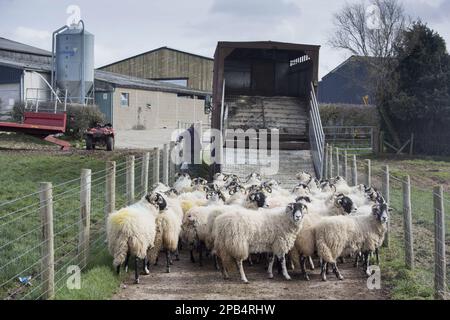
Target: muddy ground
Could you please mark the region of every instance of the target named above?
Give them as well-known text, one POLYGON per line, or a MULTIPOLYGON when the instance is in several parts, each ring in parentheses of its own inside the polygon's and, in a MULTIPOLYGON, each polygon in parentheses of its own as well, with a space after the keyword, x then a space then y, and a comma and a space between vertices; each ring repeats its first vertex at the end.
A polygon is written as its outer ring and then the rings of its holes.
POLYGON ((246 284, 242 283, 236 270, 230 273, 231 280, 223 280, 221 274, 214 269, 212 260, 208 259, 203 267, 190 262, 188 253, 185 251, 180 254, 180 261, 174 261, 170 275, 165 272, 164 260, 161 255, 159 265, 152 267, 150 275, 141 277, 139 286, 134 284, 134 272, 130 271, 130 276, 122 283, 120 291, 114 296, 112 300, 232 300, 249 299, 264 300, 268 299, 281 300, 309 300, 313 299, 348 300, 374 300, 389 299, 386 288, 379 290, 368 290, 366 284, 367 279, 362 271, 353 268, 352 263, 341 264, 341 272, 345 278, 342 282, 330 273, 328 282, 321 281, 318 269, 310 271, 312 279, 308 282, 303 280, 299 271, 290 271, 292 281, 287 281, 275 271, 273 280, 268 279, 265 272, 265 265, 262 261, 259 265, 249 266, 246 262, 244 268, 250 283, 246 284))

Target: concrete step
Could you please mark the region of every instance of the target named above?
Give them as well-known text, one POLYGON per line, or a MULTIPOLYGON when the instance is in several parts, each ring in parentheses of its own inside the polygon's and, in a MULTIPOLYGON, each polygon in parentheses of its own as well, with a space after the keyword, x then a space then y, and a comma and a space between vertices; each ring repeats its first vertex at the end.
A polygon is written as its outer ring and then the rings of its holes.
POLYGON ((243 163, 246 159, 246 164, 233 163, 233 160, 226 162, 222 167, 223 172, 236 174, 242 178, 245 178, 249 173, 254 172, 262 173, 262 168, 268 168, 271 163, 276 168, 278 165, 278 170, 272 174, 263 175, 263 179, 275 179, 279 180, 285 188, 290 188, 296 185, 297 183, 295 176, 299 171, 308 171, 314 175, 314 171, 311 154, 310 150, 290 151, 280 149, 278 159, 273 159, 262 157, 258 160, 256 160, 258 154, 256 150, 251 150, 235 149, 230 152, 236 153, 236 159, 239 158, 243 163), (253 160, 255 164, 248 164, 253 160))

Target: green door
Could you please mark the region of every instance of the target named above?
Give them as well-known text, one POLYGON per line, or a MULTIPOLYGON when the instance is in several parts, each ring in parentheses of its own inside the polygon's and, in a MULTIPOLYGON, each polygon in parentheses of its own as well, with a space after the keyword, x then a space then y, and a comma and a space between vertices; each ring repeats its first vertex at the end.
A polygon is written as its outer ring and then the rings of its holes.
POLYGON ((114 125, 113 123, 112 104, 112 92, 96 92, 95 95, 95 100, 100 110, 105 116, 106 121, 114 125))

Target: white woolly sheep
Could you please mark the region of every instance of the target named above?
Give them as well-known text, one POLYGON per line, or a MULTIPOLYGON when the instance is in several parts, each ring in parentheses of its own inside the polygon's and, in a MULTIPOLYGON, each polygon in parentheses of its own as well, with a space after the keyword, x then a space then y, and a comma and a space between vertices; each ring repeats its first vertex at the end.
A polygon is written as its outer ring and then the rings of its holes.
POLYGON ((342 216, 330 217, 322 220, 314 227, 317 252, 319 256, 323 261, 321 273, 322 280, 326 282, 326 270, 327 264, 331 264, 333 271, 338 279, 342 280, 343 278, 337 266, 336 259, 341 256, 354 253, 375 251, 382 243, 387 229, 386 225, 388 218, 388 206, 385 203, 381 204, 377 204, 373 206, 371 215, 342 216))
POLYGON ((154 193, 149 197, 155 200, 159 205, 159 209, 160 213, 157 218, 157 223, 161 229, 161 239, 159 247, 154 246, 148 254, 151 255, 155 255, 163 249, 166 254, 166 272, 170 274, 170 267, 171 261, 170 257, 171 253, 177 252, 183 216, 181 208, 177 200, 166 198, 161 193, 154 193))
POLYGON ((154 206, 155 200, 148 196, 134 204, 110 214, 107 220, 107 233, 108 247, 109 251, 113 257, 113 264, 119 274, 120 267, 124 262, 127 268, 129 256, 135 256, 135 281, 139 284, 139 272, 137 267, 138 259, 144 259, 144 270, 147 275, 149 272, 146 261, 147 250, 154 246, 156 231, 156 225, 155 221, 158 215, 158 209, 154 206))
POLYGON ((228 278, 228 274, 227 269, 234 260, 241 275, 241 280, 245 283, 249 283, 244 271, 242 262, 248 258, 251 253, 273 253, 270 258, 268 270, 269 278, 273 278, 273 274, 272 270, 274 261, 274 255, 276 255, 281 263, 283 276, 289 281, 290 277, 286 268, 285 256, 293 246, 297 235, 302 225, 303 215, 307 213, 307 208, 303 204, 297 203, 291 203, 286 208, 268 209, 260 209, 265 213, 240 208, 236 208, 225 213, 216 218, 214 225, 213 232, 215 238, 214 247, 222 262, 222 270, 224 278, 228 278))

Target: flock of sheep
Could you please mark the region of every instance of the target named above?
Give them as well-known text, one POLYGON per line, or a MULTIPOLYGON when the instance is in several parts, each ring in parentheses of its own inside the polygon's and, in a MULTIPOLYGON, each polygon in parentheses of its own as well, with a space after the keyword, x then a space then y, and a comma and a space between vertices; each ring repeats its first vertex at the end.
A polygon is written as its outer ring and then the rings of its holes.
POLYGON ((326 282, 329 265, 338 279, 343 279, 336 262, 352 256, 358 268, 360 258, 365 272, 369 275, 368 266, 374 253, 378 264, 378 248, 382 245, 387 228, 388 206, 381 194, 371 186, 359 185, 351 188, 341 176, 319 182, 307 172, 297 173, 298 185, 292 190, 284 189, 276 180, 263 181, 257 173, 251 173, 243 183, 236 175, 219 173, 215 175, 212 184, 201 178, 191 179, 188 174, 179 174, 172 188, 161 184, 156 185, 152 191, 137 203, 110 214, 107 223, 108 248, 114 258, 113 264, 119 274, 122 264, 128 269, 129 257, 135 257, 135 281, 139 283, 139 261, 143 260, 143 272, 148 275, 151 264, 156 264, 161 251, 165 252, 167 273, 172 265, 172 254, 178 261, 178 250, 182 248, 182 244, 190 249, 191 262, 196 263, 194 254, 198 253, 200 266, 203 262, 203 253, 214 260, 215 267, 222 272, 224 278, 228 280, 230 267, 237 267, 242 281, 248 283, 242 262, 266 261, 268 278, 273 278, 273 264, 278 261, 279 270, 287 280, 291 279, 286 269, 299 267, 305 279, 309 280, 306 264, 314 271, 313 257, 318 257, 321 268, 321 279, 326 282))

